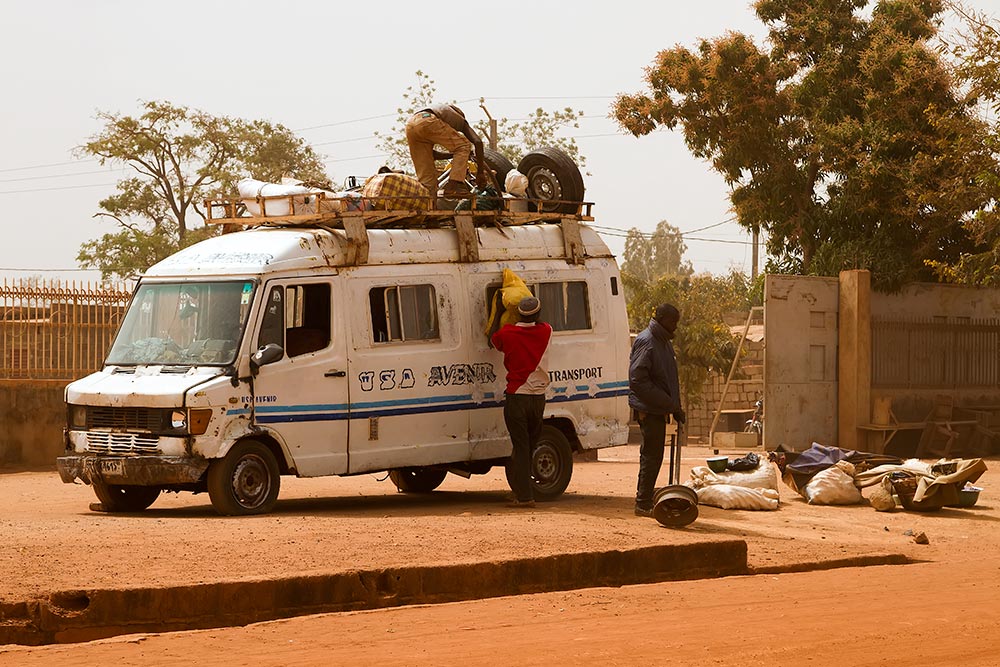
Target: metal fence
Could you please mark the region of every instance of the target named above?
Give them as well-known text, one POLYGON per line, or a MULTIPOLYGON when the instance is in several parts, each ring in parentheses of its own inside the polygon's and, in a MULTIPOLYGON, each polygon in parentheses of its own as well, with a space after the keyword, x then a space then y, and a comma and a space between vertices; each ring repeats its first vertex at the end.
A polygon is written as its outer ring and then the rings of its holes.
POLYGON ((872 386, 882 388, 1000 388, 1000 320, 961 318, 948 321, 943 318, 900 320, 872 320, 872 386))
POLYGON ((105 283, 27 279, 5 279, 0 286, 0 379, 41 379, 72 380, 99 369, 108 350, 132 293, 132 284, 127 282, 105 283))

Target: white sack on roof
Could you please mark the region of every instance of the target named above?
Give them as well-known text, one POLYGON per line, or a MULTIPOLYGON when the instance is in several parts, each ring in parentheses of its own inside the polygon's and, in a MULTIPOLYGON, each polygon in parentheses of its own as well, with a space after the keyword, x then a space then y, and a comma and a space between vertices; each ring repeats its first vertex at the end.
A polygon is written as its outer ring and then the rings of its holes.
POLYGON ((255 217, 268 216, 291 216, 293 204, 295 214, 301 215, 317 213, 317 202, 320 202, 319 212, 336 212, 341 209, 340 201, 326 199, 316 196, 321 193, 331 198, 336 194, 321 189, 307 187, 296 181, 286 178, 282 184, 269 183, 249 178, 240 180, 237 186, 240 197, 250 214, 255 217), (262 204, 258 201, 258 197, 280 197, 276 199, 268 199, 262 204))
POLYGON ((514 169, 513 169, 506 174, 504 186, 505 191, 517 197, 525 197, 527 192, 528 180, 524 174, 514 169))

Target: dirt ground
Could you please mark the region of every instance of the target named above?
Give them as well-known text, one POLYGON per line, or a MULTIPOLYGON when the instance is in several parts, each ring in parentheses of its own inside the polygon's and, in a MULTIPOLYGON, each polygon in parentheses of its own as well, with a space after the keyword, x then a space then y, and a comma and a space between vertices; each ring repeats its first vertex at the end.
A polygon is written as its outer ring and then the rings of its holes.
MULTIPOLYGON (((508 490, 501 471, 467 480, 450 475, 439 491, 426 497, 397 494, 391 483, 370 475, 352 478, 285 479, 276 512, 263 517, 231 518, 216 516, 205 495, 165 495, 143 514, 119 516, 89 512, 94 496, 89 486, 62 484, 53 472, 17 472, 0 475, 0 601, 17 601, 75 588, 173 585, 407 565, 479 562, 559 553, 736 538, 745 539, 755 576, 566 592, 366 612, 327 614, 220 630, 129 636, 70 646, 0 647, 0 665, 189 664, 193 655, 204 665, 446 664, 635 664, 641 659, 692 664, 929 665, 1000 665, 1000 554, 1000 504, 993 493, 998 460, 977 484, 986 488, 977 507, 924 514, 905 512, 879 513, 867 506, 811 507, 783 486, 781 508, 774 512, 728 511, 701 506, 699 519, 686 529, 672 530, 631 514, 637 464, 626 455, 623 461, 578 462, 568 494, 533 510, 506 508, 508 490), (803 565, 879 554, 905 554, 918 564, 791 573, 803 565), (916 544, 906 531, 927 533, 929 545, 916 544)), ((709 455, 709 449, 688 448, 683 473, 709 455)))

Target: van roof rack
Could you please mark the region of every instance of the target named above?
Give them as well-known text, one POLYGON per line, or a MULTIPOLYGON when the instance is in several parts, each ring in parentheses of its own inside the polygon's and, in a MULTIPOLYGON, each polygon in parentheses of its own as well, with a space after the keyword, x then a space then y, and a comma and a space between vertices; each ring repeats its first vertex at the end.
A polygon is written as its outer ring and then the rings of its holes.
POLYGON ((260 196, 253 198, 221 197, 205 199, 206 224, 252 226, 268 225, 281 226, 322 226, 344 229, 345 220, 363 221, 366 228, 427 228, 456 227, 455 216, 471 216, 475 225, 513 226, 542 223, 560 223, 566 220, 582 222, 595 220, 591 214, 593 203, 514 198, 500 198, 501 209, 480 208, 495 204, 497 198, 470 195, 468 208, 463 210, 428 210, 432 200, 427 197, 330 197, 324 191, 304 194, 260 196))

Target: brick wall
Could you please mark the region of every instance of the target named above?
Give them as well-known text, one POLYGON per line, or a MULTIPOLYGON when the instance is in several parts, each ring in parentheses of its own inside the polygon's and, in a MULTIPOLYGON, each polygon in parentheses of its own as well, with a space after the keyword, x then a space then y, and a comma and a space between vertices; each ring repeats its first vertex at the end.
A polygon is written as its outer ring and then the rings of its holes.
MULTIPOLYGON (((730 384, 722 409, 752 409, 758 396, 763 394, 763 365, 764 343, 747 340, 744 344, 745 354, 741 360, 734 378, 730 384)), ((712 420, 722 394, 729 368, 723 372, 712 374, 703 386, 700 397, 690 402, 686 407, 689 441, 707 443, 712 420)), ((722 416, 717 427, 717 431, 729 430, 722 416)), ((734 430, 742 430, 742 424, 734 425, 734 430)))

